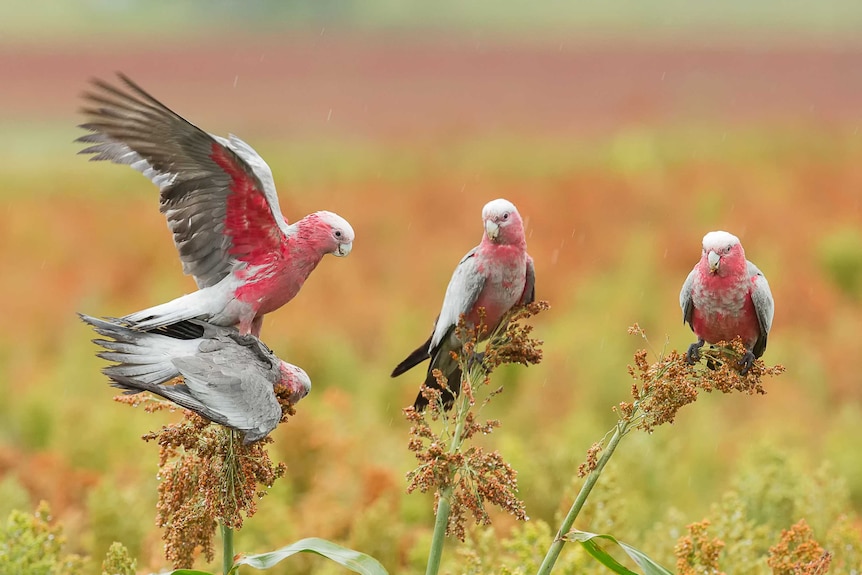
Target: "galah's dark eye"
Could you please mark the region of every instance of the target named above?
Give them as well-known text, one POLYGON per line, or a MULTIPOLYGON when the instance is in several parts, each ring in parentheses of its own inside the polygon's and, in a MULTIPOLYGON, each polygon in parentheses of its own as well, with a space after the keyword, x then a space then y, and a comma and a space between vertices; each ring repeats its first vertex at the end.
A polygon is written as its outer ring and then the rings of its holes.
POLYGON ((334 235, 335 235, 336 238, 341 238, 342 234, 342 232, 338 230, 336 230, 334 235))
POLYGON ((502 217, 502 218, 504 221, 508 219, 509 217, 509 213, 507 212, 505 212, 502 217))

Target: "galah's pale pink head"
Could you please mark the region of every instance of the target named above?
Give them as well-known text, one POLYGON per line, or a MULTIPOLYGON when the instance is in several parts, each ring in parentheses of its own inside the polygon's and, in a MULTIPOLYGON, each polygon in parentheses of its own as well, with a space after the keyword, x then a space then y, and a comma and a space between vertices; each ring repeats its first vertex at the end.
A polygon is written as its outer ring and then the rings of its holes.
POLYGON ((326 211, 319 211, 307 216, 300 232, 302 239, 309 242, 321 254, 331 253, 337 257, 347 256, 351 251, 354 238, 354 231, 350 224, 343 218, 334 213, 326 211))
POLYGON ((485 231, 485 238, 494 243, 511 245, 525 242, 523 222, 519 213, 512 203, 504 199, 497 199, 487 203, 484 207, 482 214, 485 231))
POLYGON ((703 239, 703 247, 701 263, 710 274, 724 276, 742 273, 746 270, 746 260, 743 248, 738 237, 725 231, 713 231, 706 234, 703 239))
POLYGON ((297 366, 281 361, 280 369, 282 378, 281 383, 287 387, 289 391, 289 399, 292 404, 295 404, 305 397, 311 390, 311 380, 305 371, 297 366))

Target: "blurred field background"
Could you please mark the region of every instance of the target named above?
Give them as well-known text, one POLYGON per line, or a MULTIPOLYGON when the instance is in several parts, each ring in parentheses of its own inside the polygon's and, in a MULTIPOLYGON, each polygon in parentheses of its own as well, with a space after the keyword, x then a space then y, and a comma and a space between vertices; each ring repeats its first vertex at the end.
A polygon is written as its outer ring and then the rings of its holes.
MULTIPOLYGON (((393 573, 422 572, 432 521, 432 496, 404 495, 404 475, 415 464, 406 448, 408 426, 400 412, 415 396, 421 372, 389 380, 391 368, 427 336, 456 261, 481 238, 480 207, 497 196, 514 201, 527 221, 529 249, 536 262, 539 295, 553 306, 536 320, 536 333, 546 341, 543 364, 499 373, 505 392, 489 409, 504 425, 490 440, 516 468, 530 519, 554 524, 576 492, 575 472, 588 447, 616 420, 610 407, 629 397, 627 363, 643 342, 625 332, 636 321, 651 335, 651 347, 684 349, 693 339, 677 308, 679 286, 699 256, 702 235, 716 228, 734 232, 770 281, 778 309, 765 360, 788 368, 763 397, 703 397, 672 425, 625 441, 609 467, 603 498, 576 527, 611 532, 673 566, 672 548, 684 525, 702 519, 727 491, 736 490, 784 528, 806 515, 821 535, 843 513, 856 533, 862 502, 862 382, 860 367, 862 323, 862 4, 855 2, 665 2, 658 12, 647 0, 530 3, 356 1, 227 3, 56 0, 49 12, 39 3, 13 2, 0 21, 0 255, 0 318, 0 517, 46 499, 67 530, 68 550, 93 556, 92 573, 112 540, 127 544, 145 573, 165 568, 155 516, 157 448, 139 437, 178 415, 152 415, 112 402, 91 337, 74 312, 117 317, 193 290, 193 280, 183 276, 151 184, 131 169, 76 158, 80 99, 89 79, 123 71, 184 117, 215 134, 235 133, 253 145, 272 167, 284 213, 291 220, 321 208, 336 211, 352 222, 358 238, 349 259, 325 258, 295 301, 266 318, 262 337, 280 356, 307 369, 315 387, 291 421, 277 430, 271 453, 290 467, 237 538, 237 551, 261 552, 307 536, 326 537, 374 555, 393 573)), ((297 558, 279 572, 323 572, 323 559, 297 558)), ((512 532, 509 518, 497 517, 499 538, 512 532)), ((449 546, 450 572, 459 572, 454 544, 449 546)))

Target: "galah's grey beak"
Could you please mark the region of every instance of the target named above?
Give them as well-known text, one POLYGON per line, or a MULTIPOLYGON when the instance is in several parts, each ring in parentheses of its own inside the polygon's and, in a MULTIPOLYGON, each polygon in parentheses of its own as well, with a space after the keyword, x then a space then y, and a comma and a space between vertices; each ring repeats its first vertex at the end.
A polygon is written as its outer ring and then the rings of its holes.
POLYGON ((352 248, 352 242, 343 243, 339 244, 337 249, 332 253, 337 257, 345 257, 351 252, 352 248))
POLYGON ((487 219, 489 220, 485 220, 485 228, 486 234, 491 240, 495 239, 499 234, 499 225, 491 219, 487 219))
POLYGON ((710 251, 708 254, 708 260, 709 268, 711 273, 716 273, 718 270, 720 262, 720 255, 714 251, 710 251))

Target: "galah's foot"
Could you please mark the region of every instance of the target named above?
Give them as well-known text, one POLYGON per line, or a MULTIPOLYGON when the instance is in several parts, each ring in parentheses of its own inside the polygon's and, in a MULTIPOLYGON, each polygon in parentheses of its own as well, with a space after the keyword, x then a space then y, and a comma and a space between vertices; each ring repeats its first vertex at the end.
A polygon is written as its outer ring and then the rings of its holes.
POLYGON ((740 375, 745 376, 753 364, 755 357, 751 351, 747 350, 738 364, 743 368, 740 371, 740 375))
POLYGON ((698 341, 690 345, 686 353, 686 360, 688 364, 693 364, 699 361, 700 357, 700 349, 705 344, 704 340, 698 340, 698 341))

